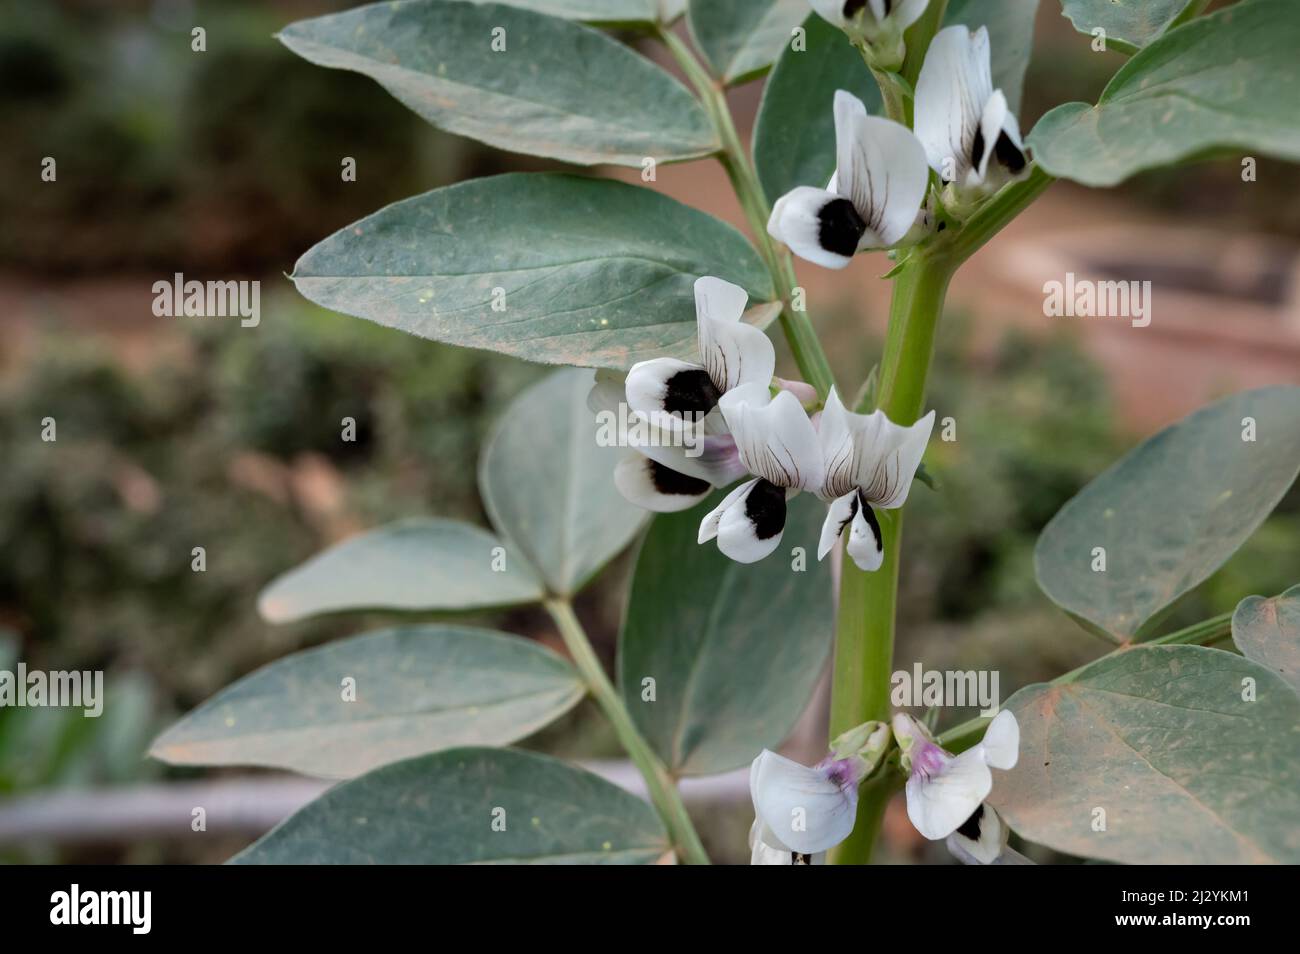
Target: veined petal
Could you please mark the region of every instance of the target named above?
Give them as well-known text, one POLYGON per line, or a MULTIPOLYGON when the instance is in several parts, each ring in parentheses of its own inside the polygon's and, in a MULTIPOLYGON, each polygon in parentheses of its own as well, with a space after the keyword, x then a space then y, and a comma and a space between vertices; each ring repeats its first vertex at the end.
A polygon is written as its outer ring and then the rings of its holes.
POLYGON ((672 430, 699 423, 716 406, 721 393, 704 367, 674 358, 664 357, 638 362, 629 370, 626 382, 626 399, 629 407, 641 417, 659 427, 672 430))
POLYGON ((991 767, 1003 770, 1011 770, 1017 763, 1020 738, 1018 723, 1013 713, 1009 710, 1003 709, 992 719, 978 748, 982 751, 985 762, 991 767))
POLYGON ((986 103, 992 94, 988 32, 983 26, 973 33, 965 25, 955 25, 939 30, 930 44, 916 84, 914 127, 932 168, 948 181, 963 181, 967 171, 973 167, 971 153, 986 103))
POLYGON ((761 478, 748 484, 749 490, 722 512, 717 527, 718 547, 723 554, 740 563, 752 563, 767 557, 778 547, 783 534, 787 511, 785 490, 761 478))
POLYGON ((1002 854, 1008 841, 1009 832, 999 815, 990 805, 984 803, 977 807, 970 817, 948 836, 946 843, 950 851, 965 864, 994 864, 1002 854))
POLYGON ((915 764, 905 787, 908 815, 916 829, 925 837, 932 840, 945 838, 958 828, 986 798, 992 789, 992 776, 982 752, 972 749, 955 757, 943 756, 941 768, 929 773, 918 770, 915 764))
POLYGON ((809 855, 828 850, 850 834, 854 826, 857 801, 857 783, 840 786, 821 770, 805 766, 764 749, 751 765, 751 788, 756 814, 781 842, 794 851, 809 855))
POLYGON ((867 227, 858 240, 858 249, 887 247, 896 243, 910 230, 927 190, 929 174, 925 150, 910 130, 898 123, 884 118, 869 116, 862 102, 846 90, 837 90, 833 99, 837 146, 836 191, 851 202, 867 227))
POLYGON ((855 564, 863 571, 872 572, 879 569, 883 562, 883 539, 879 523, 870 505, 860 500, 850 525, 850 534, 846 547, 846 551, 855 564))
POLYGON ((697 279, 694 285, 696 301, 699 349, 703 365, 719 394, 746 383, 770 384, 775 368, 775 354, 773 346, 765 332, 741 321, 748 295, 741 287, 714 277, 707 276, 697 279))
POLYGON ((826 268, 839 269, 848 265, 867 231, 867 225, 851 201, 837 193, 801 185, 778 199, 770 216, 767 228, 771 236, 789 247, 793 253, 806 260, 826 268))
POLYGON ((655 512, 676 512, 690 508, 707 497, 713 488, 709 482, 674 470, 657 461, 638 453, 633 453, 626 457, 614 468, 614 480, 616 487, 629 502, 655 512))
POLYGON ((720 522, 724 513, 735 504, 757 484, 759 478, 755 478, 736 487, 725 496, 718 506, 703 518, 697 536, 697 543, 702 544, 716 538, 718 534, 720 522))
POLYGON ((798 399, 789 391, 779 391, 773 398, 764 385, 746 384, 728 392, 718 404, 735 440, 740 458, 750 472, 779 487, 817 491, 822 486, 823 466, 817 433, 798 399))
POLYGON ((824 482, 820 494, 824 499, 841 497, 852 488, 859 488, 867 502, 881 509, 893 509, 903 505, 931 434, 934 420, 933 411, 912 425, 905 427, 893 424, 880 409, 867 415, 848 412, 833 389, 828 396, 817 429, 824 466, 824 482))
POLYGON ((858 496, 856 488, 848 493, 831 501, 821 532, 818 550, 818 561, 822 560, 833 548, 838 541, 844 529, 856 515, 858 504, 858 496))

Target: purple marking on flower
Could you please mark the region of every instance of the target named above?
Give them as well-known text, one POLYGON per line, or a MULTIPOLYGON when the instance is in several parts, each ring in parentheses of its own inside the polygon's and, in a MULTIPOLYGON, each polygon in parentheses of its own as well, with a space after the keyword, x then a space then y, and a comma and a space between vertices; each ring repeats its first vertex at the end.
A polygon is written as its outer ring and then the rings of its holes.
POLYGON ((818 763, 817 768, 824 773, 829 780, 842 790, 855 788, 860 780, 858 776, 859 769, 858 760, 852 758, 840 759, 834 759, 829 756, 818 763))
POLYGON ((916 753, 912 755, 912 774, 927 782, 944 771, 949 761, 949 756, 940 746, 928 741, 918 740, 916 753))

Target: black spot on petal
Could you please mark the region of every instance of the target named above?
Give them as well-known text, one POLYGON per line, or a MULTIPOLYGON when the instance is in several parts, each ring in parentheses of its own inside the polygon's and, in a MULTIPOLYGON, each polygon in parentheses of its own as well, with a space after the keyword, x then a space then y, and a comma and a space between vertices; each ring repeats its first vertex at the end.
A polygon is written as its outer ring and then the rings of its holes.
POLYGON ((786 519, 786 499, 785 490, 764 479, 760 479, 747 496, 745 502, 745 515, 754 528, 756 537, 762 541, 782 533, 786 519))
POLYGON ((706 414, 716 406, 720 393, 705 369, 693 369, 676 372, 665 383, 664 410, 672 414, 689 414, 693 413, 706 414))
POLYGON ((880 525, 872 507, 862 497, 861 491, 859 491, 859 501, 863 517, 873 531, 877 552, 883 552, 883 538, 880 525))
POLYGON ((1004 130, 999 136, 995 144, 994 155, 995 160, 1013 174, 1018 174, 1025 168, 1027 160, 1025 155, 1014 143, 1004 130))
POLYGON ((972 146, 971 161, 972 168, 978 169, 985 152, 985 143, 982 128, 977 126, 972 146))
POLYGON ((836 198, 823 205, 818 213, 819 226, 818 241, 821 247, 827 251, 847 257, 854 255, 859 242, 866 230, 866 224, 850 200, 843 198, 836 198))
MULTIPOLYGON (((867 4, 867 0, 846 0, 843 7, 842 12, 843 16, 847 19, 851 19, 859 13, 867 4)), ((889 5, 889 0, 886 0, 886 10, 889 5)))
POLYGON ((957 829, 958 833, 972 841, 978 841, 980 836, 981 823, 984 812, 984 807, 981 803, 969 818, 957 829))
POLYGON ((678 472, 655 461, 647 460, 651 481, 655 489, 660 493, 666 495, 696 496, 706 493, 712 485, 707 481, 678 472))

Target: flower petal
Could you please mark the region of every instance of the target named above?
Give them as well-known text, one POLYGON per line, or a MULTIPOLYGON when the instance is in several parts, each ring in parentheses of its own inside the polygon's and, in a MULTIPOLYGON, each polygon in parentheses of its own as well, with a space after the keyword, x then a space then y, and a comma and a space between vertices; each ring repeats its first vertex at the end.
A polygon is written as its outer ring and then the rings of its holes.
POLYGON ((850 200, 836 193, 807 186, 799 186, 778 199, 769 218, 767 229, 771 236, 789 247, 792 252, 805 260, 826 268, 841 269, 849 264, 867 230, 867 225, 850 200))
POLYGON ((717 530, 718 548, 727 556, 740 563, 753 563, 770 555, 778 546, 783 534, 786 518, 786 493, 784 489, 761 478, 751 483, 748 491, 721 514, 717 530))
POLYGON ((818 425, 818 438, 824 462, 825 478, 820 494, 823 498, 840 497, 855 487, 861 489, 868 503, 880 509, 894 509, 904 504, 933 429, 934 411, 908 427, 893 424, 879 409, 866 416, 846 410, 833 389, 828 397, 818 425))
POLYGON ((1017 765, 1020 736, 1018 722, 1010 710, 1002 709, 991 721, 979 746, 983 753, 984 760, 989 766, 1003 770, 1010 770, 1017 765))
POLYGON ((740 458, 750 473, 760 476, 778 487, 816 491, 821 488, 823 472, 822 459, 817 433, 798 399, 789 391, 780 391, 773 397, 763 385, 747 384, 728 392, 718 404, 735 440, 740 458))
POLYGON ((587 399, 587 405, 594 415, 608 412, 617 416, 620 405, 624 402, 626 394, 625 375, 609 369, 598 369, 595 374, 593 385, 587 399))
POLYGON ((917 21, 924 14, 930 0, 902 0, 901 4, 896 2, 891 13, 898 29, 905 29, 917 21))
POLYGON ((818 550, 818 561, 822 560, 833 548, 838 541, 844 529, 856 514, 858 505, 858 496, 856 488, 848 493, 833 500, 830 504, 821 532, 818 550))
POLYGON ((827 850, 842 841, 850 834, 854 826, 857 801, 856 785, 849 785, 843 790, 821 771, 799 764, 765 749, 751 766, 751 788, 756 814, 778 839, 792 850, 804 854, 813 854, 827 850))
POLYGON ((697 543, 702 544, 717 537, 721 520, 724 513, 752 489, 759 479, 755 478, 736 487, 725 496, 718 506, 703 518, 697 536, 697 543))
POLYGON ((966 26, 955 25, 939 30, 930 44, 916 84, 914 127, 932 168, 948 181, 961 181, 972 167, 971 154, 986 102, 992 94, 988 32, 983 26, 972 34, 966 26))
POLYGON ((883 540, 879 523, 870 505, 862 502, 859 498, 859 505, 852 519, 849 538, 845 550, 860 570, 872 572, 879 569, 883 562, 883 540))
POLYGON ((696 302, 699 350, 702 362, 719 394, 746 383, 770 384, 775 368, 774 347, 765 332, 741 321, 748 295, 741 287, 707 275, 694 283, 696 302))
POLYGON ((688 509, 706 498, 713 489, 708 481, 684 474, 639 453, 633 453, 619 462, 614 471, 614 481, 617 488, 627 501, 652 511, 667 513, 688 509))
POLYGON ((847 91, 837 90, 833 99, 837 145, 836 192, 850 200, 867 227, 858 241, 858 249, 889 247, 901 240, 912 227, 928 187, 929 173, 925 150, 911 131, 897 122, 868 115, 862 102, 847 91))
POLYGON ((666 430, 681 430, 684 426, 701 423, 706 415, 715 407, 721 394, 704 367, 677 359, 665 357, 636 363, 628 372, 626 383, 626 399, 629 407, 641 417, 666 430))
POLYGON ((983 803, 947 838, 946 844, 950 851, 965 864, 980 864, 987 865, 995 863, 1002 854, 1009 836, 1008 830, 995 810, 989 804, 983 803))
POLYGON ((932 840, 945 838, 959 827, 987 797, 992 787, 992 776, 981 752, 976 748, 947 759, 941 771, 926 777, 914 771, 906 783, 906 792, 908 815, 916 829, 925 837, 932 840))

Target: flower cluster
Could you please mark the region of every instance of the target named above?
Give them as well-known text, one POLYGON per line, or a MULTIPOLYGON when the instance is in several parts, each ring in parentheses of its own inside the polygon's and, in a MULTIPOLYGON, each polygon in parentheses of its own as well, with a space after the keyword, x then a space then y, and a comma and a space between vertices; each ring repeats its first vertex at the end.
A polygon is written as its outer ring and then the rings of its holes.
MULTIPOLYGON (((871 721, 835 739, 828 757, 809 768, 764 749, 751 765, 750 788, 756 817, 750 836, 751 864, 819 864, 827 851, 847 838, 854 828, 859 785, 881 765, 890 745, 891 726, 871 721)), ((1027 860, 1007 846, 1009 831, 995 810, 985 802, 993 787, 991 768, 1009 770, 1018 762, 1019 726, 1012 712, 1003 710, 991 721, 980 744, 954 757, 938 745, 924 727, 902 712, 893 716, 891 737, 897 745, 899 765, 908 776, 905 790, 909 818, 920 834, 931 840, 944 839, 951 853, 965 864, 1017 864, 1027 860)))
MULTIPOLYGON (((883 561, 883 538, 875 511, 903 506, 933 428, 933 411, 909 427, 894 424, 879 410, 867 415, 847 411, 833 388, 820 412, 810 417, 803 406, 817 397, 806 384, 774 378, 775 352, 767 335, 741 320, 748 297, 742 288, 707 276, 695 281, 699 363, 663 357, 638 363, 629 372, 622 391, 628 407, 654 439, 626 440, 636 451, 616 467, 615 483, 628 500, 654 511, 673 512, 693 506, 714 490, 747 475, 701 522, 699 543, 714 541, 729 558, 749 564, 774 552, 784 533, 788 498, 802 491, 814 493, 829 505, 817 554, 823 559, 848 527, 848 553, 863 570, 877 570, 883 561)), ((596 411, 610 409, 619 399, 619 383, 601 375, 589 401, 596 411)))

